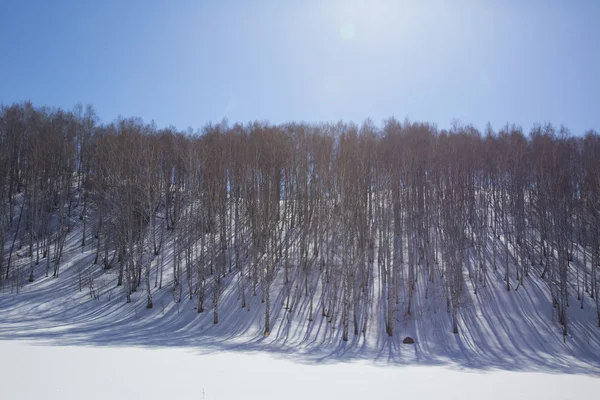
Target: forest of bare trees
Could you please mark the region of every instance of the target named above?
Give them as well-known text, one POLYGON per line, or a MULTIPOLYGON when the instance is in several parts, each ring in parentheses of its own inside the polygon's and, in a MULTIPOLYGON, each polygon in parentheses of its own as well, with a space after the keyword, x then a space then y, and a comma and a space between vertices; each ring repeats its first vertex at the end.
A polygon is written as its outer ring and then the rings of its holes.
MULTIPOLYGON (((592 131, 578 136, 550 125, 536 126, 526 135, 520 127, 508 125, 496 132, 489 125, 483 133, 469 125, 456 124, 449 130, 439 130, 435 125, 390 119, 380 127, 367 120, 360 126, 350 123, 321 124, 291 123, 208 124, 197 132, 162 129, 132 117, 101 125, 92 107, 76 106, 71 112, 24 103, 0 108, 0 287, 14 292, 43 275, 60 278, 66 240, 76 227, 82 231, 80 251, 94 251, 94 274, 117 270, 115 282, 128 302, 134 292, 142 292, 150 309, 157 290, 171 290, 175 302, 195 301, 198 312, 211 313, 214 324, 220 323, 222 294, 232 286, 239 295, 239 308, 249 308, 249 296, 261 296, 264 312, 264 335, 271 333, 270 314, 275 291, 284 298, 285 310, 292 310, 302 296, 310 302, 309 320, 320 317, 340 326, 343 340, 367 331, 374 301, 386 318, 386 335, 394 335, 396 314, 411 315, 416 279, 443 284, 446 310, 453 318, 449 330, 457 333, 463 291, 477 291, 488 284, 491 271, 501 272, 506 291, 528 291, 528 277, 535 274, 544 280, 564 337, 569 333, 569 307, 583 307, 583 297, 594 298, 600 327, 600 136, 592 131)), ((79 285, 89 286, 93 295, 92 279, 83 277, 79 285)))

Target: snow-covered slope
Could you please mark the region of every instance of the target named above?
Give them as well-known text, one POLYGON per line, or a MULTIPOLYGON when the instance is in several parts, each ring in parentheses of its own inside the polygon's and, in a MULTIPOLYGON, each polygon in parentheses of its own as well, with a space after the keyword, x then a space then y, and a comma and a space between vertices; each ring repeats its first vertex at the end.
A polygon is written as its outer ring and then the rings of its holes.
MULTIPOLYGON (((368 360, 377 364, 412 365, 441 365, 480 370, 492 369, 600 374, 600 329, 596 326, 593 300, 585 297, 583 310, 575 300, 569 309, 570 334, 564 343, 560 327, 555 319, 546 284, 536 273, 525 279, 525 287, 507 292, 500 270, 490 272, 487 286, 479 288, 477 296, 470 289, 465 291, 460 311, 460 327, 458 335, 451 332, 451 318, 447 311, 442 285, 422 279, 417 280, 412 316, 399 311, 393 338, 385 334, 384 317, 377 287, 365 334, 352 335, 348 342, 341 341, 341 329, 321 315, 319 297, 315 297, 313 322, 308 319, 309 298, 297 290, 296 304, 291 313, 284 309, 280 279, 274 283, 271 300, 271 335, 263 337, 264 309, 260 291, 249 299, 249 307, 241 309, 236 282, 240 274, 228 274, 220 306, 219 323, 214 325, 209 303, 204 313, 197 313, 195 300, 188 300, 185 292, 181 304, 174 301, 168 275, 161 290, 153 288, 154 308, 146 309, 145 293, 141 289, 133 294, 131 303, 126 303, 122 287, 115 286, 115 272, 93 265, 94 244, 82 250, 79 246, 81 233, 75 228, 68 241, 60 278, 44 277, 44 263, 36 267, 36 280, 18 290, 5 281, 0 293, 0 339, 21 339, 47 342, 58 345, 113 346, 168 348, 174 347, 197 348, 203 351, 266 352, 307 363, 333 363, 350 360, 368 360), (89 279, 93 275, 97 300, 90 296, 89 279), (405 336, 415 337, 414 345, 401 344, 405 336)), ((407 308, 400 302, 398 310, 407 308)))

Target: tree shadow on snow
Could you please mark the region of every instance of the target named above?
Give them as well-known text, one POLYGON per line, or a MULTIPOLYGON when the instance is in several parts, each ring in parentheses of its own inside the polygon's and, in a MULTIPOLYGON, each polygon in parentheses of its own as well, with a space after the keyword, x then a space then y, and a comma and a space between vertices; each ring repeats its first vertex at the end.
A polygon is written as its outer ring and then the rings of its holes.
POLYGON ((292 310, 285 310, 285 290, 273 290, 271 298, 271 334, 267 337, 263 336, 265 311, 260 287, 255 297, 247 287, 247 307, 242 310, 236 274, 230 274, 224 278, 226 288, 220 298, 218 324, 213 324, 211 294, 207 292, 205 311, 199 314, 196 309, 197 299, 189 300, 185 289, 180 303, 174 302, 170 281, 160 290, 154 289, 154 307, 146 310, 146 294, 142 291, 133 294, 131 303, 125 303, 122 287, 114 287, 114 272, 104 272, 96 280, 101 296, 92 300, 87 287, 78 292, 79 276, 73 263, 91 263, 92 256, 88 253, 73 258, 70 265, 65 265, 59 279, 43 277, 43 266, 37 267, 36 274, 39 278, 16 295, 4 287, 0 296, 0 340, 16 339, 60 346, 108 346, 121 347, 136 346, 150 348, 180 347, 191 349, 200 355, 224 351, 250 354, 260 352, 306 364, 315 364, 363 361, 386 366, 446 366, 472 372, 498 370, 600 375, 600 328, 594 327, 592 301, 586 298, 583 311, 577 305, 571 306, 570 335, 564 343, 542 280, 533 277, 526 280, 526 288, 504 293, 501 272, 489 270, 488 286, 479 288, 477 296, 468 285, 464 290, 459 317, 460 334, 451 334, 451 316, 447 312, 443 292, 439 287, 421 278, 416 284, 412 314, 407 316, 405 301, 398 304, 394 337, 385 335, 384 310, 380 299, 376 300, 368 322, 367 332, 354 335, 351 321, 348 342, 343 341, 339 314, 332 323, 329 317, 322 317, 320 298, 314 298, 313 319, 309 322, 309 298, 298 290, 294 290, 292 310), (401 344, 405 336, 415 337, 415 343, 410 345, 401 344))

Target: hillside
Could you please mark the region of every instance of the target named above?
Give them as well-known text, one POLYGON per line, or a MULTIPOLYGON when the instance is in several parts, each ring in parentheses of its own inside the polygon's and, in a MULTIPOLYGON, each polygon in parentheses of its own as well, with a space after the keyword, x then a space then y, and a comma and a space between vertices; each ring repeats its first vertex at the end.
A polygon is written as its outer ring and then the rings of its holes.
MULTIPOLYGON (((189 300, 185 291, 181 302, 174 301, 172 273, 166 267, 162 289, 152 288, 154 308, 146 309, 146 295, 142 289, 132 294, 130 303, 126 303, 126 294, 122 286, 115 286, 117 270, 104 270, 93 262, 96 247, 92 243, 81 251, 81 224, 74 226, 67 239, 62 270, 58 278, 44 277, 45 267, 42 262, 35 269, 35 282, 26 284, 18 290, 4 282, 0 296, 0 339, 19 339, 40 341, 60 345, 151 347, 191 347, 210 351, 269 352, 305 362, 333 363, 346 360, 370 360, 380 364, 417 365, 447 365, 476 370, 494 369, 575 373, 600 373, 600 332, 595 323, 595 305, 592 298, 584 298, 582 310, 575 300, 569 308, 570 332, 565 342, 544 280, 536 272, 529 275, 522 288, 507 292, 501 271, 490 272, 486 287, 480 287, 476 296, 469 283, 462 296, 459 317, 459 334, 452 334, 452 316, 447 311, 441 280, 417 279, 412 315, 404 314, 405 300, 399 303, 394 335, 390 338, 385 332, 385 316, 380 287, 374 286, 373 299, 368 315, 366 334, 352 335, 347 343, 343 341, 340 321, 328 322, 329 318, 321 316, 321 296, 315 295, 313 321, 308 320, 310 298, 298 291, 292 312, 286 311, 281 271, 272 287, 271 319, 272 333, 264 337, 265 304, 261 302, 261 288, 255 296, 248 296, 247 308, 241 309, 237 281, 240 275, 232 272, 224 278, 226 289, 222 294, 219 323, 214 325, 211 310, 198 314, 196 298, 189 300), (416 340, 413 345, 401 344, 406 335, 416 340), (90 277, 93 277, 94 298, 90 293, 90 277)), ((407 299, 404 291, 399 298, 407 299)))
POLYGON ((488 128, 485 135, 469 125, 456 125, 448 132, 432 124, 388 119, 381 128, 367 120, 363 125, 289 123, 209 124, 198 134, 159 129, 136 118, 120 119, 108 125, 99 124, 91 107, 68 112, 24 104, 0 108, 0 338, 45 339, 64 344, 208 347, 217 349, 264 350, 320 361, 366 359, 395 364, 451 364, 467 368, 538 369, 578 372, 597 371, 600 353, 600 135, 593 132, 578 138, 549 125, 535 127, 527 137, 519 127, 508 125, 497 133, 488 128))

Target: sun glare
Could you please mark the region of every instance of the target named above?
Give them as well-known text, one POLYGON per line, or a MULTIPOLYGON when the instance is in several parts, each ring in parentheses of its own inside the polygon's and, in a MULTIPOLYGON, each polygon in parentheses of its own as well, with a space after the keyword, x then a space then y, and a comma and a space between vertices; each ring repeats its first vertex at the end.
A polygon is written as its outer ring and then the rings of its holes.
POLYGON ((355 37, 355 26, 353 23, 347 22, 343 24, 342 24, 340 28, 340 37, 344 40, 353 40, 355 37))

